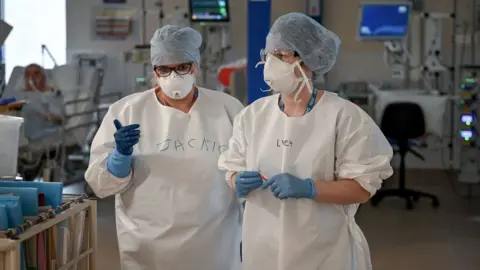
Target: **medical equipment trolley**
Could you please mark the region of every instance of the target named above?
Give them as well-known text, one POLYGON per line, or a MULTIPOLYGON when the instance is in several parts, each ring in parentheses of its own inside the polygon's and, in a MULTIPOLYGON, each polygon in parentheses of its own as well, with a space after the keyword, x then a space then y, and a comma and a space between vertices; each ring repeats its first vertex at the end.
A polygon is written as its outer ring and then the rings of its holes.
POLYGON ((5 231, 0 231, 0 270, 55 270, 69 269, 78 270, 96 270, 97 234, 97 201, 81 195, 63 195, 61 205, 55 208, 43 209, 37 217, 25 217, 25 223, 5 231))

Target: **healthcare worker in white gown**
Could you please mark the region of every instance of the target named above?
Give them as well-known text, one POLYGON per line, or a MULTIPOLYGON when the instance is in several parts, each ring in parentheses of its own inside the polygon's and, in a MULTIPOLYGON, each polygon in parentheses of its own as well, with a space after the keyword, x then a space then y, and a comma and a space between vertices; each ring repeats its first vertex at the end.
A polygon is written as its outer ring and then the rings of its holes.
POLYGON ((243 228, 243 270, 364 270, 371 269, 369 249, 366 241, 354 218, 359 203, 364 203, 379 189, 383 180, 392 174, 390 163, 392 156, 392 148, 373 120, 357 106, 333 93, 322 91, 318 88, 324 74, 331 69, 338 53, 340 41, 337 36, 304 14, 292 13, 281 16, 275 21, 266 39, 266 48, 264 52, 264 79, 273 90, 280 93, 257 100, 242 111, 235 119, 233 133, 228 149, 219 160, 219 168, 228 172, 226 179, 240 197, 246 198, 243 228))
POLYGON ((91 159, 85 179, 99 198, 115 195, 116 223, 122 270, 236 270, 240 268, 240 251, 241 225, 239 220, 241 207, 235 194, 224 180, 224 173, 217 168, 218 157, 228 148, 228 141, 232 134, 232 123, 235 116, 244 107, 241 103, 229 95, 195 86, 195 74, 198 70, 200 58, 199 48, 202 42, 202 36, 192 28, 167 25, 156 31, 151 41, 151 59, 158 87, 125 97, 110 107, 92 144, 91 159))

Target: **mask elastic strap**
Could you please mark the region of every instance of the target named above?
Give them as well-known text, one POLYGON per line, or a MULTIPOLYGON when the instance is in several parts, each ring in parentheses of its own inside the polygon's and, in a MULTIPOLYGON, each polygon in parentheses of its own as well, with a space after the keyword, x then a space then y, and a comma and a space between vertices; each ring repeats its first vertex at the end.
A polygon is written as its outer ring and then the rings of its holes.
POLYGON ((300 82, 302 83, 298 86, 297 91, 294 97, 294 102, 296 103, 298 103, 302 100, 299 100, 299 96, 305 85, 306 85, 309 92, 312 93, 313 93, 313 89, 311 83, 311 81, 306 75, 300 64, 300 60, 299 60, 294 63, 294 64, 299 70, 302 75, 302 78, 298 78, 300 82))
POLYGON ((307 76, 304 71, 298 63, 298 65, 299 69, 302 75, 304 82, 305 83, 307 84, 307 88, 311 94, 312 92, 313 94, 313 88, 312 86, 311 79, 307 77, 307 76))
POLYGON ((294 97, 294 103, 297 104, 301 101, 299 98, 299 96, 306 82, 303 79, 301 83, 297 89, 297 90, 294 97))
POLYGON ((266 62, 265 61, 262 61, 258 62, 255 66, 256 69, 259 65, 264 65, 266 62))
MULTIPOLYGON (((263 61, 258 62, 255 66, 256 69, 259 65, 263 65, 267 62, 263 61)), ((260 91, 263 92, 270 92, 274 90, 270 88, 271 89, 261 89, 260 87, 260 91)))
POLYGON ((264 89, 260 88, 260 91, 263 92, 270 92, 274 90, 270 88, 271 89, 264 89))
POLYGON ((192 89, 195 87, 197 87, 196 82, 197 84, 197 81, 196 76, 192 73, 188 74, 191 75, 193 78, 192 89))

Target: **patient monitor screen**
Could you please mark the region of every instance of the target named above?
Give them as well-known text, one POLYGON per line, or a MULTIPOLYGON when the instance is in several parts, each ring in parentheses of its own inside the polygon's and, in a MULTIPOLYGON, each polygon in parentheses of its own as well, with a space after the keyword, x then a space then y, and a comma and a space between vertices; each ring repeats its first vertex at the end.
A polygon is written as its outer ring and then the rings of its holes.
POLYGON ((410 6, 406 4, 363 4, 361 8, 360 21, 358 30, 360 39, 385 40, 390 40, 401 39, 407 35, 408 30, 410 6))
POLYGON ((224 22, 229 21, 229 17, 228 0, 190 0, 190 12, 191 16, 190 17, 192 22, 224 22))

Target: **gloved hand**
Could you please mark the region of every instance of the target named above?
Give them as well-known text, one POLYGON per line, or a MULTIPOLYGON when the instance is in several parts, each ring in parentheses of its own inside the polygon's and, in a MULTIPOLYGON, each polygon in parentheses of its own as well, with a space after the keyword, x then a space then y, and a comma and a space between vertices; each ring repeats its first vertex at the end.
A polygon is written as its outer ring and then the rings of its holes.
POLYGON ((264 182, 259 172, 257 171, 241 171, 236 174, 235 179, 235 191, 238 197, 245 197, 252 191, 258 188, 263 185, 264 182))
POLYGON ((275 197, 280 199, 293 198, 308 198, 312 199, 316 196, 316 192, 313 180, 309 178, 305 179, 301 179, 292 175, 288 173, 282 173, 272 177, 266 182, 264 183, 263 188, 265 189, 268 187, 270 187, 275 197))
POLYGON ((107 165, 108 171, 113 175, 119 178, 123 178, 127 177, 130 173, 132 168, 132 160, 133 146, 139 142, 140 132, 137 128, 141 127, 137 124, 130 125, 123 127, 118 120, 114 120, 114 124, 117 130, 114 134, 116 146, 113 152, 109 157, 107 165))
POLYGON ((126 156, 130 156, 133 152, 133 147, 139 142, 140 132, 139 127, 141 126, 137 124, 128 125, 123 127, 118 120, 114 120, 114 124, 117 130, 114 134, 115 141, 116 145, 116 150, 121 154, 126 156))

